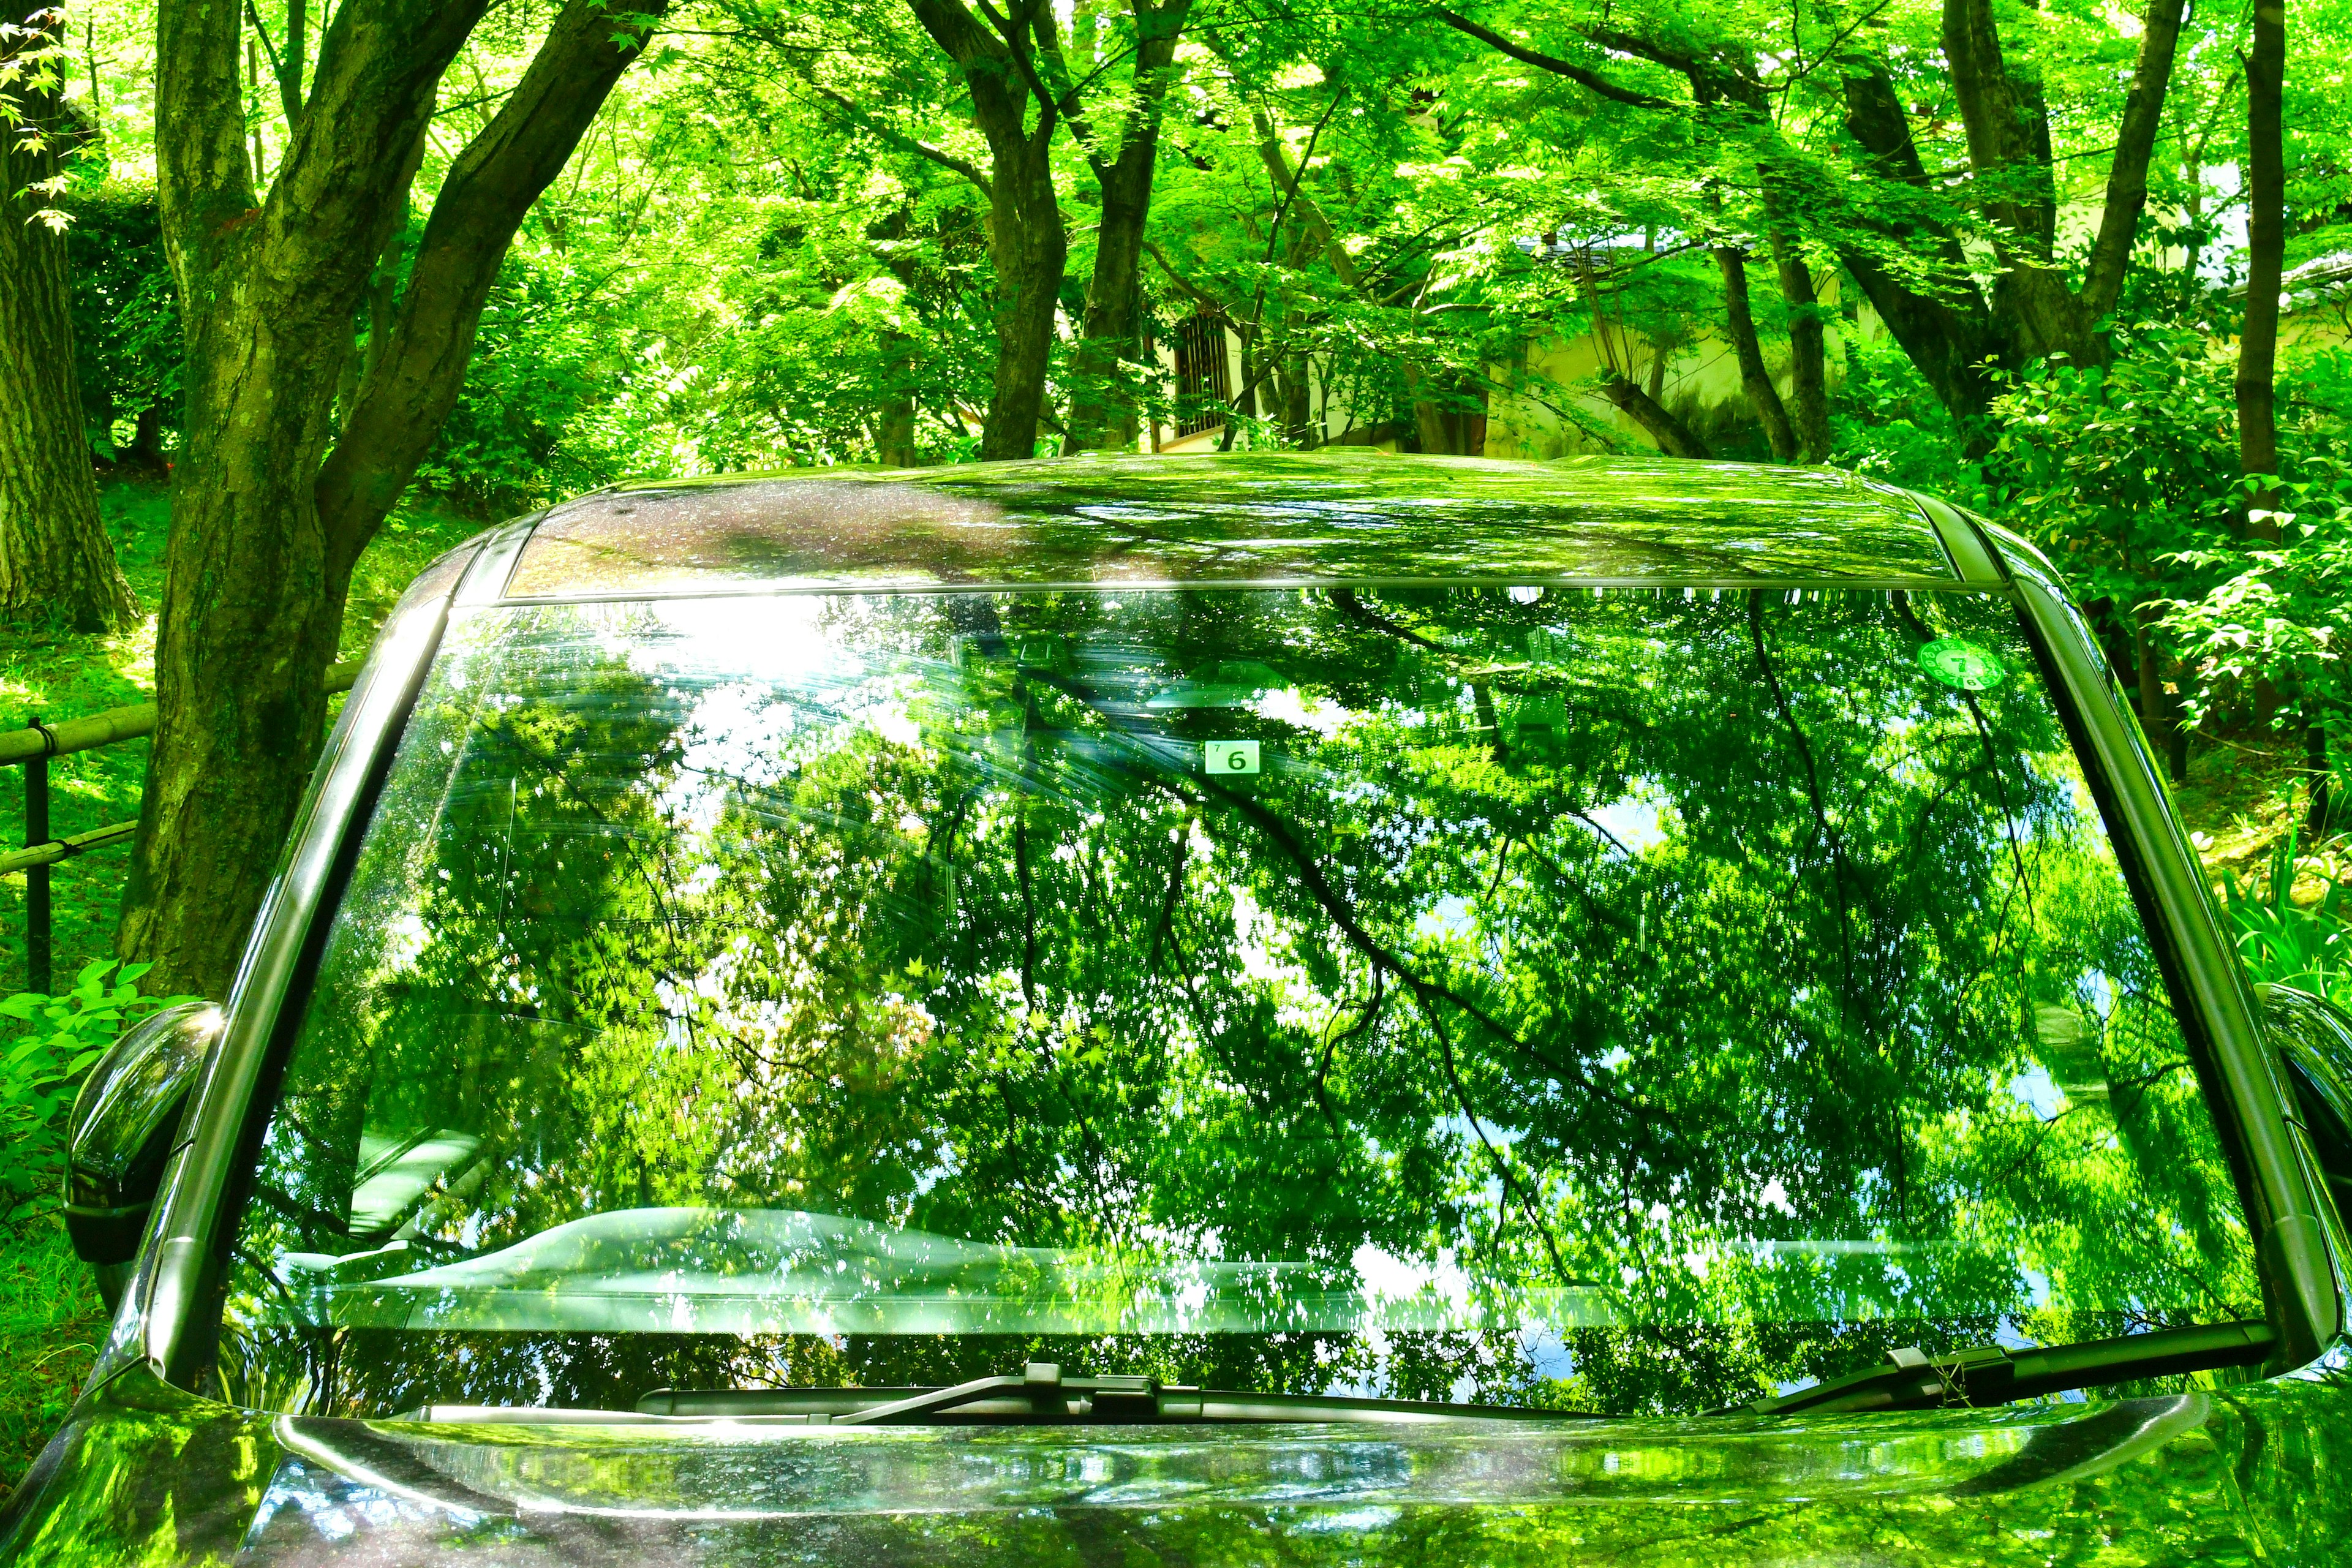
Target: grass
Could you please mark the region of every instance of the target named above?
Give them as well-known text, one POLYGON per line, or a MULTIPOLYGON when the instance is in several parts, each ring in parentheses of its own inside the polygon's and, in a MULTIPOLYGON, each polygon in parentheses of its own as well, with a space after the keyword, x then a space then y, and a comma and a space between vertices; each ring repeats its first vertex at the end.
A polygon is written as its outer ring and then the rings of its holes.
MULTIPOLYGON (((2271 735, 2249 734, 2201 744, 2191 758, 2189 783, 2174 789, 2175 802, 2192 842, 2218 893, 2226 885, 2266 879, 2271 850, 2305 819, 2308 802, 2300 750, 2271 735)), ((2327 843, 2299 846, 2294 894, 2299 903, 2314 904, 2331 883, 2347 879, 2352 846, 2342 836, 2327 843)))
POLYGON ((71 1252, 60 1222, 51 1214, 21 1223, 0 1242, 0 1489, 12 1488, 63 1419, 108 1326, 89 1271, 71 1252))
MULTIPOLYGON (((0 1493, 13 1486, 63 1416, 107 1326, 88 1272, 70 1251, 59 1220, 52 1212, 0 1230, 0 1493)), ((101 513, 121 563, 148 616, 142 624, 114 637, 84 636, 21 622, 0 626, 0 728, 15 728, 33 713, 55 721, 152 700, 154 627, 169 519, 168 492, 160 485, 126 481, 101 488, 101 513)), ((341 657, 359 658, 412 576, 434 557, 478 531, 482 523, 427 505, 405 507, 388 521, 359 563, 349 599, 341 657)), ((126 842, 53 868, 53 988, 65 986, 83 963, 111 957, 114 921, 131 851, 126 842)), ((50 763, 52 836, 71 834, 137 817, 149 743, 142 739, 56 759, 50 763)), ((25 877, 0 877, 0 995, 26 988, 25 877)), ((24 796, 14 770, 0 770, 0 845, 23 841, 24 796)))

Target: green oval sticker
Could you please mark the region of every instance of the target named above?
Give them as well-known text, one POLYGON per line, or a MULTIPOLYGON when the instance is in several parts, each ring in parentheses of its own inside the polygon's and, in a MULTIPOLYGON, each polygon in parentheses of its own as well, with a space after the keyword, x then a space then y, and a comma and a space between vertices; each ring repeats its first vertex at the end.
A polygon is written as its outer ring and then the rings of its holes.
POLYGON ((1963 691, 1982 691, 1999 685, 2005 678, 2005 668, 1992 651, 1963 638, 1948 637, 1929 642, 1920 648, 1916 659, 1923 671, 1939 683, 1963 691))

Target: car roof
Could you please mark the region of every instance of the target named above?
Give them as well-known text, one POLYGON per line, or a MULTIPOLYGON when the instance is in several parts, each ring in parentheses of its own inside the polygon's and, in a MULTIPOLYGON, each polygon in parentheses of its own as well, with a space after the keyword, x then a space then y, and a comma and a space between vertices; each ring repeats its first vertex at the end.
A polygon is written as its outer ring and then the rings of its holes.
POLYGON ((552 507, 530 529, 502 596, 529 601, 741 592, 1386 582, 1953 587, 1959 576, 1919 498, 1837 469, 1612 457, 1528 462, 1383 454, 1360 449, 1168 458, 1120 455, 893 470, 836 468, 619 486, 552 507))

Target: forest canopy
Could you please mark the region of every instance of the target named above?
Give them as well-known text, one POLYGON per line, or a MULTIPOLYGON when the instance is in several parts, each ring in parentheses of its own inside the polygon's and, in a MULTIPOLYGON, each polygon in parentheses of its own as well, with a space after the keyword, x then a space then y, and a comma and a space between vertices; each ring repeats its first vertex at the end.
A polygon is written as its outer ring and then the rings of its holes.
MULTIPOLYGON (((157 787, 120 941, 169 984, 225 985, 242 920, 184 921, 182 906, 249 911, 265 866, 295 804, 283 758, 315 736, 352 563, 405 493, 423 488, 495 517, 622 479, 857 463, 900 467, 1096 451, 1326 447, 1549 459, 1588 453, 1832 464, 1948 495, 2039 541, 2074 583, 2177 780, 2193 739, 2277 731, 2301 752, 2312 826, 2326 828, 2343 685, 2347 510, 2344 16, 2324 0, 2248 10, 1986 0, 1443 6, 1425 0, 856 0, 825 8, 761 0, 255 2, 242 9, 92 0, 18 26, 8 69, 43 149, 42 216, 71 254, 80 425, 101 458, 173 466, 173 581, 224 584, 258 571, 252 593, 171 600, 159 626, 157 787), (205 704, 236 690, 238 712, 289 712, 286 743, 205 704), (201 774, 238 807, 208 818, 181 809, 201 774)), ((124 613, 93 576, 86 616, 124 613)))
MULTIPOLYGON (((2288 716, 2324 729, 2337 704, 2329 641, 2342 467, 2341 303, 2291 281, 2273 472, 2294 472, 2274 559, 2248 559, 2232 380, 2247 258, 2246 20, 2235 12, 1991 4, 1488 7, 1473 15, 1399 0, 1341 7, 1200 0, 980 9, 880 0, 826 9, 730 0, 611 14, 642 46, 555 178, 527 206, 482 304, 462 389, 415 470, 416 482, 509 511, 625 476, 971 458, 1009 395, 1035 413, 988 455, 1171 443, 1186 428, 1239 447, 1349 441, 1516 457, 1636 447, 1735 458, 1823 458, 1975 502, 2045 542, 2113 614, 2112 637, 2148 676, 2147 717, 2168 730, 2270 678, 2288 716), (2009 116, 2031 145, 1989 146, 1985 126, 2009 116)), ((156 50, 144 6, 99 0, 74 11, 60 65, 93 132, 72 187, 83 398, 99 450, 157 454, 177 416, 178 363, 153 202, 156 50)), ((557 14, 548 0, 501 0, 465 40, 444 79, 398 225, 364 287, 347 375, 358 379, 419 261, 435 194, 513 98, 557 14)), ((2284 79, 2288 268, 2343 248, 2344 18, 2316 3, 2297 8, 2284 79)), ((245 110, 256 186, 284 167, 328 12, 250 7, 245 110)))

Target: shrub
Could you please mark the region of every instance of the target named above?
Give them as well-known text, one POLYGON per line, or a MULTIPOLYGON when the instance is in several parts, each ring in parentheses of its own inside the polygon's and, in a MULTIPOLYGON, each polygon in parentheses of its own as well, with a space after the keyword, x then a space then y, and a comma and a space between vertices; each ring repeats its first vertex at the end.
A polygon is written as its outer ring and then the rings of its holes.
POLYGON ((2113 362, 2102 371, 2042 361, 2005 382, 1993 407, 2001 429, 1985 465, 1989 500, 1996 513, 2042 545, 2079 594, 2130 612, 2200 592, 2211 582, 2210 567, 2186 556, 2226 542, 2237 479, 2233 357, 2216 353, 2205 322, 2158 320, 2116 326, 2113 362))
POLYGON ((70 990, 58 995, 21 992, 0 1002, 0 1017, 21 1022, 25 1031, 0 1052, 0 1225, 13 1222, 58 1191, 64 1167, 68 1114, 82 1079, 110 1045, 139 1019, 158 1008, 189 999, 142 996, 134 983, 151 966, 100 961, 83 967, 70 990))
POLYGON ((2206 710, 2266 686, 2274 727, 2304 730, 2315 773, 2329 769, 2329 735, 2341 746, 2345 724, 2352 713, 2352 682, 2342 656, 2352 633, 2352 445, 2346 438, 2347 411, 2352 411, 2352 354, 2331 349, 2294 364, 2280 384, 2283 504, 2274 515, 2280 535, 2276 542, 2217 542, 2179 552, 2179 564, 2210 584, 2200 595, 2182 595, 2168 607, 2168 633, 2198 663, 2197 707, 2206 710))
POLYGON ((2309 907, 2295 904, 2291 893, 2296 872, 2297 833, 2291 830, 2273 848, 2267 868, 2267 884, 2242 889, 2234 877, 2224 881, 2225 901, 2242 960, 2255 983, 2290 984, 2343 1005, 2352 1005, 2352 913, 2342 886, 2331 880, 2317 903, 2309 907))

